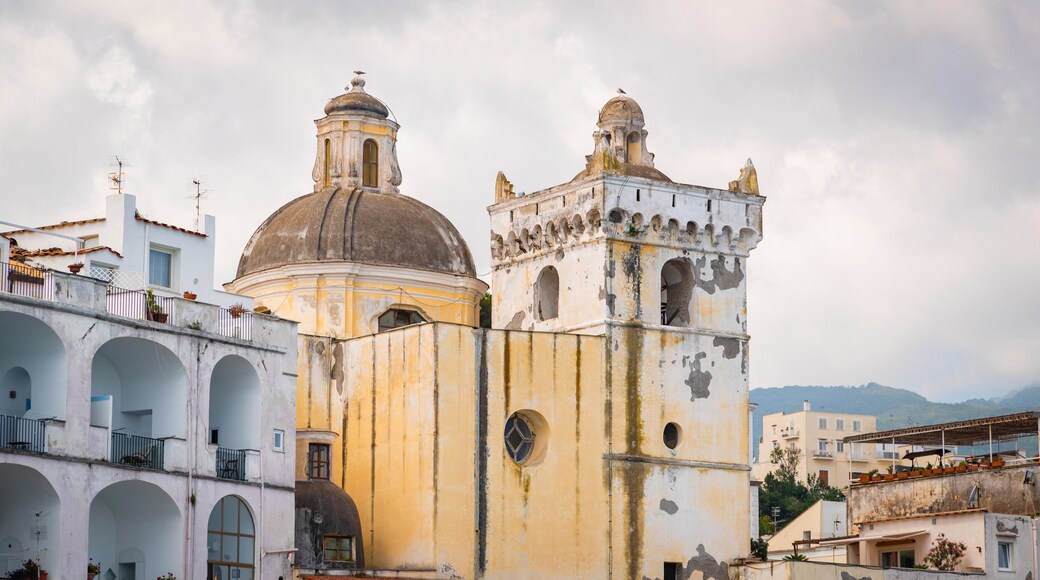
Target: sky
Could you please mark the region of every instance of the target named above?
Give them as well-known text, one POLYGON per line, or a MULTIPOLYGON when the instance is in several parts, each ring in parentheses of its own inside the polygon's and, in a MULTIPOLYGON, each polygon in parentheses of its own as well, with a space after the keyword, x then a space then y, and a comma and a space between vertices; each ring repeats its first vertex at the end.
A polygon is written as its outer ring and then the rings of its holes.
POLYGON ((997 396, 1040 379, 1040 177, 1040 3, 936 1, 634 2, 262 2, 187 0, 176 2, 48 2, 9 0, 0 6, 0 219, 34 226, 102 215, 113 154, 129 161, 127 188, 146 217, 190 227, 194 219, 193 178, 204 183, 203 212, 217 216, 217 279, 232 280, 240 251, 256 227, 280 205, 311 191, 316 127, 326 101, 342 92, 356 69, 366 70, 367 90, 387 103, 400 123, 398 151, 404 178, 401 190, 443 212, 467 238, 480 274, 490 273, 488 216, 497 171, 503 170, 518 191, 533 192, 571 179, 591 151, 597 111, 621 87, 642 105, 656 166, 676 181, 724 188, 750 156, 765 196, 764 239, 747 264, 752 386, 886 384, 942 401, 997 396))

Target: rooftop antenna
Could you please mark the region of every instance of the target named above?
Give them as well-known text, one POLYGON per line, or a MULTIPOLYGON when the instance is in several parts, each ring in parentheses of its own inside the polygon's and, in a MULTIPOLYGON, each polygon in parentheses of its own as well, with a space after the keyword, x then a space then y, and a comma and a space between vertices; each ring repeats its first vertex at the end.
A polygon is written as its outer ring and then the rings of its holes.
POLYGON ((123 188, 125 180, 125 173, 123 170, 124 165, 127 167, 131 166, 117 155, 113 156, 117 171, 113 172, 109 171, 108 178, 111 185, 109 190, 117 191, 119 195, 123 194, 123 188))
POLYGON ((208 190, 202 190, 202 181, 196 178, 191 181, 195 187, 195 193, 188 198, 194 198, 195 202, 195 218, 194 227, 195 231, 200 231, 201 213, 201 199, 210 193, 208 190))

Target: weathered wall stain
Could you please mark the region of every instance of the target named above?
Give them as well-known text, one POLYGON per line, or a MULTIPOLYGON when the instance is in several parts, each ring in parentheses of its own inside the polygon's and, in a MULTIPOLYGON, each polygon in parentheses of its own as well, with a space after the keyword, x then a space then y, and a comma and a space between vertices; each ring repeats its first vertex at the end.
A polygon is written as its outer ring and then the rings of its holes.
POLYGON ((339 395, 343 395, 344 383, 344 359, 343 346, 341 343, 337 343, 333 349, 333 356, 334 362, 331 371, 332 378, 335 383, 337 392, 339 395))
POLYGON ((698 257, 695 264, 695 282, 698 288, 712 295, 716 290, 726 290, 737 288, 744 278, 744 274, 741 267, 739 258, 734 258, 734 267, 732 271, 727 269, 724 256, 721 255, 711 262, 712 280, 704 280, 700 275, 707 259, 706 255, 698 257))
POLYGON ((509 323, 505 326, 505 330, 518 330, 522 329, 522 323, 525 317, 525 312, 521 311, 515 313, 509 323))
MULTIPOLYGON (((690 387, 691 393, 691 401, 701 398, 706 398, 710 396, 709 388, 712 378, 712 374, 708 371, 701 371, 701 360, 706 357, 706 353, 700 352, 695 355, 691 367, 689 377, 684 381, 686 385, 690 387)), ((684 357, 684 367, 686 362, 686 357, 684 357)))
POLYGON ((998 532, 1011 533, 1017 535, 1018 533, 1018 526, 1007 527, 1004 521, 998 520, 996 524, 996 528, 998 532))
POLYGON ((631 244, 627 253, 622 257, 623 270, 628 277, 632 288, 632 297, 635 308, 635 318, 642 319, 642 298, 641 300, 642 285, 641 245, 636 244, 631 244))
POLYGON ((841 580, 874 580, 869 576, 864 576, 860 578, 855 577, 849 573, 842 571, 841 574, 841 580))
POLYGON ((719 562, 711 555, 706 552, 702 543, 697 546, 697 555, 691 558, 682 569, 682 576, 683 580, 691 578, 693 572, 697 571, 701 572, 703 580, 730 580, 728 566, 725 562, 719 562))
POLYGON ((728 359, 736 358, 740 352, 740 342, 737 338, 715 337, 713 341, 713 346, 723 348, 723 356, 728 359))
POLYGON ((670 515, 675 515, 678 511, 678 507, 676 503, 672 501, 665 499, 661 499, 659 507, 663 511, 670 515))

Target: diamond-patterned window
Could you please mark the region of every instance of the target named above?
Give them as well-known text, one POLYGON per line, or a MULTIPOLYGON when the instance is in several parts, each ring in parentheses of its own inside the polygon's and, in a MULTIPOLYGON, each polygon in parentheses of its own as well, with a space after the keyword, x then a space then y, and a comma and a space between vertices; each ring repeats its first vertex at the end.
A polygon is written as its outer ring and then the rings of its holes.
POLYGON ((510 457, 518 464, 523 464, 529 459, 534 448, 535 438, 535 433, 530 423, 521 414, 514 414, 506 421, 505 434, 506 449, 510 457))

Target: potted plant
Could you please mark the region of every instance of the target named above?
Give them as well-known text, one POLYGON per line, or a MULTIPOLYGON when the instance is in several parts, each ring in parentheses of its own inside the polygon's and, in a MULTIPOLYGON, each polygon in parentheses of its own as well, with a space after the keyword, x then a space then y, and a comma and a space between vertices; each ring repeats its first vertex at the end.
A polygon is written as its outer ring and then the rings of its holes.
POLYGON ((862 483, 866 483, 870 481, 871 477, 869 474, 861 474, 859 477, 859 482, 862 483))
POLYGON ((170 572, 165 573, 167 574, 157 577, 157 580, 177 580, 175 576, 170 572))
POLYGON ((163 311, 154 294, 153 289, 148 289, 145 296, 146 316, 147 320, 155 321, 161 323, 167 323, 168 314, 163 311))
POLYGON ((897 473, 897 478, 901 479, 905 479, 909 477, 910 473, 905 471, 897 473))
POLYGON ((87 580, 93 580, 96 575, 100 574, 101 568, 99 563, 95 562, 91 558, 88 564, 87 569, 87 580))
POLYGON ((74 274, 78 274, 85 265, 81 262, 77 263, 69 264, 68 267, 69 271, 74 274))
POLYGON ((999 468, 1004 466, 1006 461, 1002 460, 995 460, 991 462, 990 466, 993 468, 999 468))
POLYGON ((237 303, 230 306, 228 310, 232 318, 239 318, 246 311, 244 306, 240 303, 237 303))
POLYGON ((954 473, 956 471, 956 467, 952 466, 948 466, 943 469, 943 473, 948 474, 954 473))
POLYGON ((197 294, 194 293, 189 291, 185 291, 183 294, 184 299, 193 301, 197 299, 197 294))
POLYGON ((962 461, 961 463, 957 465, 955 471, 958 472, 963 472, 967 471, 967 465, 966 463, 962 461))
POLYGON ((886 481, 894 480, 896 477, 896 475, 892 473, 889 473, 884 475, 883 479, 886 481))
POLYGON ((42 569, 38 562, 30 558, 23 562, 23 568, 17 571, 10 577, 15 578, 20 578, 46 580, 48 576, 47 570, 42 569))

